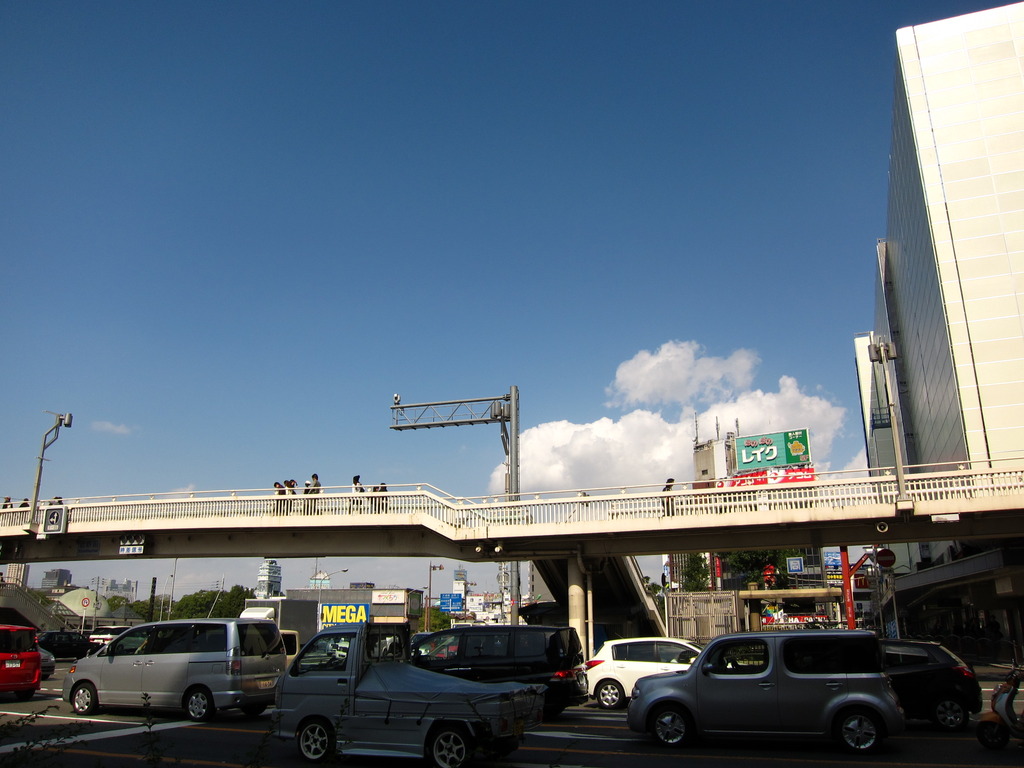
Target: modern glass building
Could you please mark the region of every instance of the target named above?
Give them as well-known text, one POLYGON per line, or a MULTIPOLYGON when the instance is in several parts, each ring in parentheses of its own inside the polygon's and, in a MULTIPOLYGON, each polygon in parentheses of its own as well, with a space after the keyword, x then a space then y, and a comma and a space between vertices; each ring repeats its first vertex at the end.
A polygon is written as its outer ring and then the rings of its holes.
POLYGON ((895 370, 906 457, 909 464, 1024 459, 1024 71, 1024 2, 973 14, 898 30, 887 233, 878 246, 879 282, 877 290, 875 334, 896 344, 895 370))
MULTIPOLYGON (((878 279, 873 333, 855 342, 870 467, 890 466, 900 443, 905 464, 922 469, 956 469, 957 464, 1024 466, 1024 2, 1011 5, 898 30, 886 236, 877 243, 878 279), (882 364, 869 361, 869 350, 892 341, 889 384, 895 408, 888 408, 882 364)), ((944 604, 944 620, 970 624, 995 613, 1020 628, 1019 595, 1024 595, 1024 576, 1011 547, 943 542, 908 551, 906 565, 917 572, 899 579, 900 591, 908 590, 908 608, 944 604), (976 568, 936 568, 977 557, 976 568)))

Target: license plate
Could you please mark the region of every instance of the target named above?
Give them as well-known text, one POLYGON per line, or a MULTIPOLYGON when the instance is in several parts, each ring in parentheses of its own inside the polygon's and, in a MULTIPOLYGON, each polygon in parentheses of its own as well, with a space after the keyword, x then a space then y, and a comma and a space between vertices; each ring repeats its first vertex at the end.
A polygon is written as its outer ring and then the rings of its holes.
POLYGON ((5 660, 5 668, 21 668, 21 659, 14 659, 12 660, 5 660))
POLYGON ((519 718, 514 721, 513 732, 513 736, 519 737, 524 735, 525 729, 524 720, 521 718, 519 718))
POLYGON ((269 680, 262 680, 258 681, 258 687, 261 689, 269 689, 274 687, 276 683, 276 679, 271 679, 269 680))

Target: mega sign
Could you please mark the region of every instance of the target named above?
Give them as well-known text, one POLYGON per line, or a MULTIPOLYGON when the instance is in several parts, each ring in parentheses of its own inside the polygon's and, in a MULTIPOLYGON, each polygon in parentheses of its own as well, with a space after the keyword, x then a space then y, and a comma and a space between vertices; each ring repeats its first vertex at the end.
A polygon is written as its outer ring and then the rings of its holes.
POLYGON ((321 627, 326 627, 336 624, 359 623, 367 622, 370 617, 370 604, 321 604, 321 627))
POLYGON ((736 474, 759 469, 809 463, 811 460, 807 429, 742 437, 735 439, 736 465, 736 474))

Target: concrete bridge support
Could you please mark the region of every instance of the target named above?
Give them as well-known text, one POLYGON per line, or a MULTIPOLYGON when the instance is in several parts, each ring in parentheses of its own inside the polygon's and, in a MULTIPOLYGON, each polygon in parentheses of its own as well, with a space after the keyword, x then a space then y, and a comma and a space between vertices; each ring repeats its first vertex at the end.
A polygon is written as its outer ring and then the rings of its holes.
MULTIPOLYGON (((586 627, 587 622, 585 592, 583 575, 579 562, 576 558, 568 557, 567 561, 568 607, 568 624, 575 629, 582 643, 587 646, 587 639, 586 627)), ((589 648, 585 651, 588 659, 591 653, 589 648)))

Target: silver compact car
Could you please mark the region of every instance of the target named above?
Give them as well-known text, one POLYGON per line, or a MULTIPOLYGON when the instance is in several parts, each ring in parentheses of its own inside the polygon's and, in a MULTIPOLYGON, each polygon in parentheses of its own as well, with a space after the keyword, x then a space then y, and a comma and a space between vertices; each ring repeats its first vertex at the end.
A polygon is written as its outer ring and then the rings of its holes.
POLYGON ((850 752, 867 753, 876 750, 886 737, 903 732, 905 716, 883 668, 879 640, 868 631, 792 631, 726 634, 711 641, 685 672, 660 674, 640 679, 633 688, 626 721, 632 730, 653 735, 660 743, 674 747, 688 744, 697 737, 832 738, 850 752))

